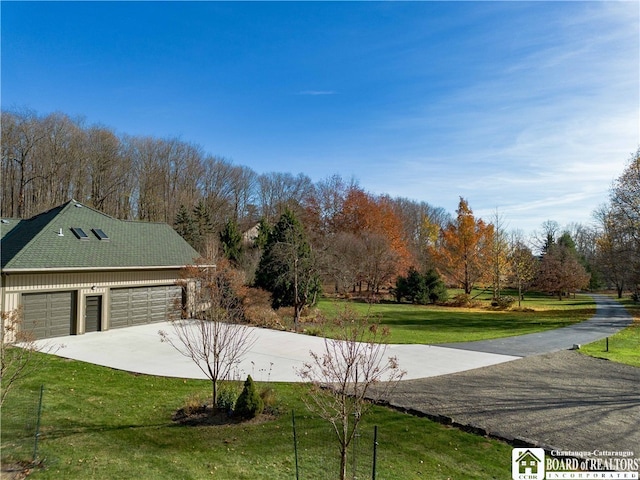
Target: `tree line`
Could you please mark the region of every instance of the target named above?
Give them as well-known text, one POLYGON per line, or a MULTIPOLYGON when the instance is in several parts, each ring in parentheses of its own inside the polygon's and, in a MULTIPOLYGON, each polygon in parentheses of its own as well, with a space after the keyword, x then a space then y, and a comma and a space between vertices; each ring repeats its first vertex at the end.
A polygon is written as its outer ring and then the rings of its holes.
MULTIPOLYGON (((4 217, 27 218, 73 198, 119 219, 168 222, 206 258, 222 254, 245 272, 249 283, 264 275, 264 254, 280 262, 280 271, 286 271, 280 260, 284 256, 313 255, 313 263, 296 263, 318 277, 320 283, 342 293, 355 290, 373 293, 390 286, 413 269, 419 273, 437 272, 447 285, 459 287, 467 294, 476 286, 491 288, 497 299, 506 285, 525 291, 533 286, 560 295, 579 288, 615 287, 619 291, 637 288, 639 267, 640 171, 638 152, 633 154, 628 166, 611 189, 610 202, 595 212, 593 225, 574 224, 562 227, 552 220, 544 223, 539 232, 527 238, 522 232, 507 231, 498 212, 491 219, 477 219, 467 201, 461 197, 455 216, 426 202, 369 193, 354 180, 333 175, 314 183, 307 175, 274 172, 262 174, 205 152, 200 146, 179 139, 130 136, 101 125, 87 125, 84 120, 59 113, 41 115, 29 110, 2 111, 2 187, 0 205, 4 217), (282 221, 298 231, 291 238, 303 238, 306 245, 293 247, 289 234, 275 227, 282 221)), ((308 298, 315 296, 311 287, 308 298)))

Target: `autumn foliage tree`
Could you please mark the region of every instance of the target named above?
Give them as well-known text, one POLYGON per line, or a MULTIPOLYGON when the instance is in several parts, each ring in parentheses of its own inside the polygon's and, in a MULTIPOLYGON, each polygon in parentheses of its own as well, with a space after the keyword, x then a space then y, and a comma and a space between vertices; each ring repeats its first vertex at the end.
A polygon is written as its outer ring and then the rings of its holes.
POLYGON ((622 298, 624 288, 633 287, 635 275, 634 247, 635 243, 633 237, 623 225, 617 221, 613 212, 610 208, 604 207, 596 214, 601 224, 601 231, 596 241, 596 264, 607 282, 615 287, 618 298, 622 298))
POLYGON ((456 220, 448 224, 440 233, 439 242, 434 252, 435 259, 442 274, 451 281, 456 283, 464 290, 465 294, 470 294, 475 284, 480 281, 490 277, 490 269, 492 254, 493 236, 494 232, 492 224, 487 224, 481 219, 476 219, 466 200, 460 197, 456 220))
POLYGON ((599 250, 600 262, 609 281, 615 283, 620 296, 625 284, 637 294, 640 283, 640 147, 631 157, 623 173, 616 179, 611 190, 610 199, 610 206, 606 214, 602 216, 603 233, 599 250))
POLYGON ((540 263, 536 284, 539 289, 546 292, 557 295, 559 300, 562 300, 562 295, 585 287, 589 284, 590 275, 581 264, 575 252, 568 245, 558 242, 550 246, 548 250, 544 255, 540 263))
POLYGON ((508 258, 509 272, 509 279, 518 291, 518 306, 521 306, 521 302, 525 291, 532 283, 536 276, 538 269, 538 263, 537 259, 533 254, 520 235, 516 233, 512 237, 510 241, 508 258))
POLYGON ((360 246, 362 253, 359 271, 359 281, 365 282, 369 290, 375 292, 382 286, 392 281, 397 275, 405 273, 412 262, 401 220, 395 212, 391 200, 386 196, 375 197, 356 187, 352 187, 347 194, 341 212, 336 216, 335 225, 338 231, 353 235, 360 246))

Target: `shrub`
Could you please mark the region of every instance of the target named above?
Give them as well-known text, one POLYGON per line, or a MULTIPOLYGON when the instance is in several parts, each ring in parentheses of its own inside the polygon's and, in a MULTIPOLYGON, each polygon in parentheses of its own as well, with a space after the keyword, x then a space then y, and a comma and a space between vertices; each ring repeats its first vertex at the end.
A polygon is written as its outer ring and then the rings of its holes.
POLYGON ((277 411, 275 404, 276 404, 276 397, 275 390, 270 387, 264 387, 260 393, 260 396, 263 402, 264 407, 264 411, 268 413, 273 413, 277 411))
POLYGON ((206 409, 206 403, 200 394, 190 394, 185 400, 185 402, 181 410, 187 415, 190 415, 202 412, 206 409))
POLYGON ((413 267, 411 267, 406 277, 399 276, 396 281, 396 285, 393 291, 397 302, 400 303, 403 298, 414 304, 423 304, 441 302, 445 301, 447 297, 446 287, 438 274, 434 269, 430 270, 424 275, 420 273, 413 267))
POLYGON ((443 282, 439 282, 439 283, 435 285, 429 294, 429 298, 432 303, 445 303, 449 297, 447 288, 443 282))
POLYGON ((465 293, 458 293, 458 294, 454 296, 450 301, 449 299, 449 304, 453 307, 467 307, 471 305, 471 296, 465 293))
POLYGON ((245 317, 249 323, 257 326, 283 330, 285 328, 279 315, 275 312, 271 306, 270 293, 264 290, 255 288, 251 288, 250 293, 245 300, 245 317))
POLYGON ((315 326, 313 327, 309 327, 304 330, 307 335, 314 336, 322 336, 323 332, 323 328, 315 326))
POLYGON ((264 406, 264 402, 256 389, 253 381, 250 375, 249 375, 244 383, 244 387, 236 402, 235 409, 235 414, 242 418, 252 418, 262 413, 264 406))
POLYGON ((223 411, 229 414, 233 412, 238 396, 238 392, 234 386, 230 384, 223 384, 218 388, 217 401, 217 406, 218 410, 223 411))
POLYGON ((516 300, 513 296, 505 295, 501 295, 492 301, 491 305, 498 308, 503 309, 507 309, 511 307, 516 301, 516 300))
POLYGON ((250 306, 245 311, 245 316, 250 324, 257 326, 281 330, 285 329, 281 319, 277 313, 270 307, 250 306))

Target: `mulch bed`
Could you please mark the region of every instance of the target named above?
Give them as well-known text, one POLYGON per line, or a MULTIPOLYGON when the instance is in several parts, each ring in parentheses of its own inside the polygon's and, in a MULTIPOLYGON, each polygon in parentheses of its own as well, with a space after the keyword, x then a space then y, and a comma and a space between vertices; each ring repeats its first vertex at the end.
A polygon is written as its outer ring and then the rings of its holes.
POLYGON ((199 408, 186 410, 182 409, 177 410, 172 417, 173 421, 178 424, 190 426, 221 426, 239 424, 247 424, 251 425, 262 424, 273 420, 277 417, 268 411, 250 419, 247 419, 231 415, 227 412, 215 409, 210 405, 205 405, 199 408))

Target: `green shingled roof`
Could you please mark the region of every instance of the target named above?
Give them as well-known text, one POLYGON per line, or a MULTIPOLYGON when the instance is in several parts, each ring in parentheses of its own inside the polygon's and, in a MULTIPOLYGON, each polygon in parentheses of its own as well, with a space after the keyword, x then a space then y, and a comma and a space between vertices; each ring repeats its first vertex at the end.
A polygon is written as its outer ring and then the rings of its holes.
POLYGON ((0 238, 3 238, 23 220, 17 219, 12 218, 4 219, 4 218, 0 220, 0 238))
POLYGON ((118 220, 72 200, 60 206, 26 220, 16 221, 1 225, 1 265, 3 270, 45 269, 88 269, 173 267, 192 264, 200 255, 166 223, 133 222, 118 220), (88 236, 88 240, 81 240, 70 230, 76 227, 82 229, 88 236), (108 236, 108 240, 100 240, 92 229, 101 229, 108 236))

